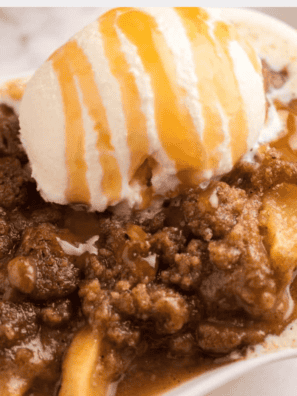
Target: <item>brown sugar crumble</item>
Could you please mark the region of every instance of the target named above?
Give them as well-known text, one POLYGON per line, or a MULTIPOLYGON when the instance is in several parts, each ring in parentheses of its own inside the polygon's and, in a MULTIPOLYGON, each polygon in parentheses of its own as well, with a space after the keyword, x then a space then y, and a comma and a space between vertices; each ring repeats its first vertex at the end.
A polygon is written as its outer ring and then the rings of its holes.
MULTIPOLYGON (((242 162, 220 180, 210 182, 207 187, 190 189, 177 198, 166 200, 152 215, 144 217, 135 209, 127 219, 111 211, 92 214, 45 202, 40 196, 28 171, 27 159, 18 137, 18 120, 13 110, 2 103, 0 107, 0 376, 0 389, 5 390, 9 380, 17 377, 21 380, 18 395, 29 396, 58 396, 61 383, 62 364, 72 339, 79 330, 88 327, 95 333, 101 334, 103 349, 101 361, 110 381, 125 377, 118 387, 117 396, 137 394, 137 385, 155 381, 160 372, 169 371, 175 385, 180 382, 179 372, 198 372, 210 367, 217 357, 222 357, 235 350, 243 353, 248 346, 262 342, 267 334, 279 334, 289 322, 297 317, 297 310, 291 307, 289 288, 295 296, 294 272, 297 265, 297 251, 286 260, 286 247, 279 248, 280 230, 286 230, 288 238, 295 231, 289 220, 297 209, 293 199, 287 199, 284 191, 292 195, 297 192, 297 161, 288 160, 279 147, 265 147, 258 155, 255 164, 242 162), (94 235, 100 236, 95 245, 97 253, 72 254, 61 247, 60 239, 76 246, 94 235)), ((265 70, 267 83, 274 86, 286 80, 285 70, 276 76, 265 70)))

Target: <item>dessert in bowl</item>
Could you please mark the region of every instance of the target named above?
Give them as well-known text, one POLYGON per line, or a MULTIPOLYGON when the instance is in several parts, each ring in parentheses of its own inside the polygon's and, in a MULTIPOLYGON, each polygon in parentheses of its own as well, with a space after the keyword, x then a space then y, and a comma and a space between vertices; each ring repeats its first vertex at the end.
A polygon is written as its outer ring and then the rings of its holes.
POLYGON ((54 53, 27 83, 23 96, 18 81, 9 82, 2 90, 1 200, 2 244, 1 293, 2 395, 95 395, 160 394, 180 381, 215 367, 236 352, 238 360, 254 345, 262 345, 270 334, 278 336, 296 318, 294 280, 296 264, 295 210, 296 179, 294 83, 294 69, 290 58, 279 68, 245 35, 219 15, 218 10, 187 8, 120 8, 108 12, 80 32, 54 53))

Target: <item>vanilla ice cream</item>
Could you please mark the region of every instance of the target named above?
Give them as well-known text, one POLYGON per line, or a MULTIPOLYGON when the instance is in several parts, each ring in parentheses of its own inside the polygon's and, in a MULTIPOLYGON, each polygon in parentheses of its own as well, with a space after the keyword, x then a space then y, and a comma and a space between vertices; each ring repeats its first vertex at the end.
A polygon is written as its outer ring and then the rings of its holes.
POLYGON ((103 211, 108 206, 127 200, 130 207, 145 206, 155 195, 171 196, 185 185, 195 185, 206 179, 227 173, 239 159, 255 145, 261 132, 271 120, 268 116, 268 106, 264 91, 261 63, 254 49, 238 35, 236 29, 220 17, 219 10, 192 8, 153 8, 117 8, 104 14, 77 34, 51 56, 37 71, 27 86, 20 108, 21 140, 27 152, 32 168, 32 174, 44 199, 61 204, 81 203, 93 210, 103 211))

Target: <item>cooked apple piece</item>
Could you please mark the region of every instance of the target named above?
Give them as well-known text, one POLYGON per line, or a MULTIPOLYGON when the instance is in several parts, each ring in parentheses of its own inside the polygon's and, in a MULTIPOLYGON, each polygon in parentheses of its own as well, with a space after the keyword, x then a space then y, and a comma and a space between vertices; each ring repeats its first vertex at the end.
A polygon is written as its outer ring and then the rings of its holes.
POLYGON ((270 249, 270 254, 274 268, 279 270, 283 273, 287 273, 287 281, 291 278, 293 271, 297 266, 297 186, 292 184, 283 183, 265 195, 263 202, 263 209, 261 213, 261 225, 266 227, 267 229, 266 241, 270 249))
POLYGON ((100 347, 101 341, 95 337, 90 328, 85 328, 76 335, 71 344, 63 364, 62 373, 62 385, 59 396, 105 396, 106 394, 109 383, 108 379, 104 377, 104 374, 96 375, 96 367, 98 363, 98 359, 100 352, 100 347))

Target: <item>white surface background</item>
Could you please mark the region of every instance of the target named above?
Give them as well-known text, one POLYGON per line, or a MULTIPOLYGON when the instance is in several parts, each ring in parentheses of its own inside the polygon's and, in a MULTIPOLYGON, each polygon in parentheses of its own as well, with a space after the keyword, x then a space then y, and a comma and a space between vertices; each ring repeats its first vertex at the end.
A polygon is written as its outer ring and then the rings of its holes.
POLYGON ((102 10, 102 8, 69 8, 27 7, 21 8, 0 8, 0 42, 1 56, 0 73, 3 75, 19 73, 38 68, 49 56, 53 51, 63 44, 74 34, 96 18, 102 10))
MULTIPOLYGON (((102 8, 35 8, 0 8, 0 49, 1 53, 0 72, 1 77, 12 74, 24 72, 35 69, 42 64, 53 51, 84 26, 93 20, 102 12, 102 8)), ((286 362, 273 364, 244 376, 213 392, 208 396, 297 396, 297 360, 291 360, 286 362)), ((261 11, 265 12, 288 23, 297 28, 297 8, 257 8, 261 11)))

